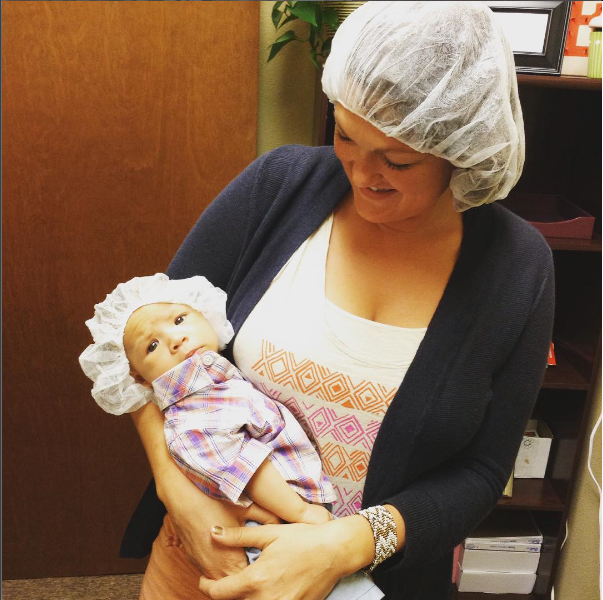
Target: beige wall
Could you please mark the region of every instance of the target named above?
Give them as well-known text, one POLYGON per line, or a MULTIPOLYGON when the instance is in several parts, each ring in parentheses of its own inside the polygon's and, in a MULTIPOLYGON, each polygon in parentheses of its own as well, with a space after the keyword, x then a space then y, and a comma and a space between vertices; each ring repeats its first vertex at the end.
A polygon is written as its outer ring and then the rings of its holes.
POLYGON ((290 28, 295 29, 300 37, 305 36, 305 32, 298 21, 287 24, 276 34, 271 18, 273 2, 262 0, 260 14, 259 90, 258 127, 258 139, 257 146, 258 156, 269 150, 282 145, 294 143, 312 145, 314 138, 314 113, 315 95, 318 83, 318 74, 309 57, 309 45, 297 42, 290 42, 270 63, 266 63, 269 53, 269 45, 280 35, 290 28))
MULTIPOLYGON (((601 371, 599 371, 597 386, 589 419, 588 433, 582 455, 580 470, 572 504, 569 520, 569 535, 562 552, 562 557, 555 588, 555 600, 594 600, 599 597, 600 530, 598 517, 600 500, 597 488, 588 471, 588 438, 602 410, 601 389, 601 371)), ((591 468, 601 483, 602 461, 601 428, 595 437, 591 468)))

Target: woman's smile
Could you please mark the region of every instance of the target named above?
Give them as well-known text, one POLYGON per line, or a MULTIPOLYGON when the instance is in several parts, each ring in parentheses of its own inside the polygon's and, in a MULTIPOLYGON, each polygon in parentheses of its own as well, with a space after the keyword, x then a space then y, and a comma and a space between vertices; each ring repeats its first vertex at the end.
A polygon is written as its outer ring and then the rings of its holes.
POLYGON ((360 192, 369 198, 377 200, 383 200, 397 191, 393 189, 381 188, 365 187, 363 188, 359 188, 360 192))

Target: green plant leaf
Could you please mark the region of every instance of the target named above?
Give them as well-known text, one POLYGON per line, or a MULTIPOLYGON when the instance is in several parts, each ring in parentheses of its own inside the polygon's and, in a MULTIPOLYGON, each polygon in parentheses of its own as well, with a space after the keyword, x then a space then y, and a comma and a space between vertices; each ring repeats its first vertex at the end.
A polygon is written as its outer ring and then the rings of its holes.
POLYGON ((301 19, 317 27, 316 14, 316 7, 314 2, 305 1, 303 2, 297 2, 295 6, 291 7, 291 13, 295 15, 301 19))
POLYGON ((316 49, 312 48, 312 49, 310 52, 310 58, 312 62, 317 70, 320 70, 320 66, 317 61, 316 56, 316 49))
POLYGON ((298 41, 302 41, 301 39, 296 36, 295 32, 291 30, 289 30, 279 37, 272 45, 284 42, 288 42, 297 39, 298 41))
POLYGON ((329 37, 323 42, 321 50, 321 53, 325 59, 329 54, 331 49, 331 47, 333 37, 329 37))
POLYGON ((326 24, 332 31, 336 31, 339 26, 339 21, 337 13, 333 8, 329 7, 323 9, 322 13, 324 20, 326 24))
POLYGON ((267 62, 270 62, 282 49, 285 46, 292 41, 300 41, 295 34, 291 30, 279 38, 277 41, 270 45, 270 52, 268 57, 267 62))
POLYGON ((283 15, 283 11, 279 10, 280 5, 284 2, 282 0, 274 3, 271 16, 274 27, 277 29, 279 25, 279 23, 283 15))
POLYGON ((316 26, 320 34, 321 31, 322 33, 323 25, 323 2, 317 2, 319 3, 315 3, 315 8, 316 26))
POLYGON ((283 26, 289 22, 294 21, 292 20, 296 20, 299 18, 295 15, 291 14, 287 16, 280 25, 279 28, 283 26))

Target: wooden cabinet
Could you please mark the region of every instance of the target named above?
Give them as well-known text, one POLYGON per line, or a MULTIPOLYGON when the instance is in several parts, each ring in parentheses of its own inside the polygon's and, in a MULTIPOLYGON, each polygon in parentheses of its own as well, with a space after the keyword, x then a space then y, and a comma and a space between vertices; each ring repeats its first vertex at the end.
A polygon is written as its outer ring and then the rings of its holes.
MULTIPOLYGON (((601 358, 601 81, 586 78, 519 75, 519 90, 526 130, 526 162, 523 175, 516 188, 517 192, 559 194, 596 217, 593 238, 588 240, 548 238, 554 257, 556 280, 556 308, 553 338, 558 365, 548 368, 535 410, 550 427, 553 437, 545 479, 515 479, 512 499, 500 499, 497 510, 530 510, 545 537, 534 591, 529 595, 507 595, 500 598, 548 600, 554 584, 581 453, 587 450, 589 432, 586 428, 596 378, 601 358)), ((458 599, 487 598, 485 594, 458 593, 458 599)))
MULTIPOLYGON (((530 510, 545 537, 534 590, 530 595, 496 595, 502 600, 549 600, 555 579, 581 453, 587 450, 589 433, 586 427, 596 377, 601 357, 601 80, 573 77, 519 75, 519 89, 526 130, 526 161, 523 174, 514 191, 521 193, 559 194, 596 217, 593 238, 588 240, 557 238, 548 239, 554 255, 556 278, 556 310, 554 332, 557 366, 548 368, 535 410, 549 426, 554 436, 544 479, 515 479, 512 499, 501 499, 495 510, 530 510)), ((331 105, 324 103, 322 143, 332 143, 334 125, 331 105)), ((493 596, 487 594, 461 593, 455 590, 457 600, 484 600, 493 596)))

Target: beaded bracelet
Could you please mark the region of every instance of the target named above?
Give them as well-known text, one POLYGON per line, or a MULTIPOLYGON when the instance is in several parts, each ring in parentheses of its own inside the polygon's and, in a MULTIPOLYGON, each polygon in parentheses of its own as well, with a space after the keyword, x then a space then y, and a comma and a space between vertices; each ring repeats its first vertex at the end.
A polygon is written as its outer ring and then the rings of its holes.
POLYGON ((390 512, 384 506, 374 506, 359 511, 357 514, 361 515, 368 520, 372 530, 375 543, 375 554, 372 564, 362 570, 368 573, 372 572, 374 568, 394 554, 398 543, 396 524, 390 512))

